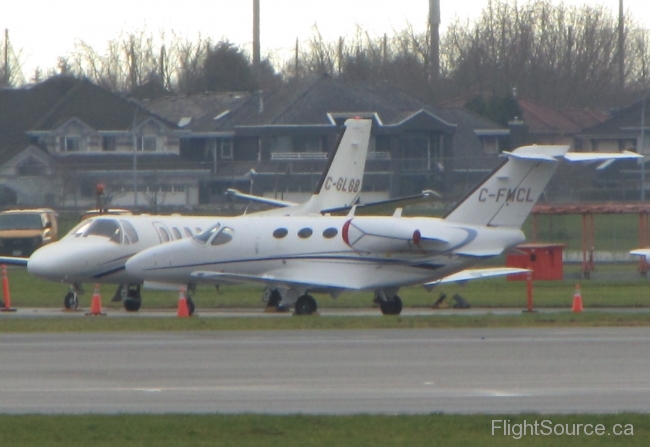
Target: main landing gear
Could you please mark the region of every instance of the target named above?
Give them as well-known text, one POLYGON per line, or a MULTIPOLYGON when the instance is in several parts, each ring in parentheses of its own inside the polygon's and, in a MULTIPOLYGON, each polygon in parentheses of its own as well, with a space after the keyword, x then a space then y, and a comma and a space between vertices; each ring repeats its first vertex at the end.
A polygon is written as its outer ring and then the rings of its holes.
POLYGON ((383 315, 398 315, 401 313, 403 306, 401 298, 395 294, 392 298, 381 297, 378 293, 374 301, 379 303, 381 311, 383 315))
POLYGON ((311 295, 305 294, 298 298, 294 306, 296 315, 310 315, 314 314, 317 310, 317 304, 315 299, 311 295))

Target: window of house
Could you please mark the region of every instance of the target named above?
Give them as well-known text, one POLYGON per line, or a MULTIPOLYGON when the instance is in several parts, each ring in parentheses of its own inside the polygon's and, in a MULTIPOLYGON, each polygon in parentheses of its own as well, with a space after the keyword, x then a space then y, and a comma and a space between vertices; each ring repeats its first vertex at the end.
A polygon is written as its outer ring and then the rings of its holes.
POLYGON ((143 136, 137 138, 137 147, 138 151, 153 152, 157 150, 157 136, 143 136))
POLYGON ((24 162, 17 167, 17 174, 22 177, 42 176, 46 174, 45 170, 45 166, 33 159, 29 158, 24 162))
POLYGON ((483 138, 483 145, 484 151, 488 154, 498 154, 499 147, 498 143, 498 139, 493 137, 489 137, 491 138, 483 138))
POLYGON ((105 151, 116 151, 117 146, 116 141, 116 137, 112 136, 103 136, 102 139, 102 150, 105 151))
POLYGON ((221 139, 220 142, 220 155, 222 159, 232 159, 233 157, 233 140, 231 139, 221 139))
POLYGON ((60 152, 76 152, 80 151, 81 145, 80 137, 76 136, 68 136, 60 138, 60 152))

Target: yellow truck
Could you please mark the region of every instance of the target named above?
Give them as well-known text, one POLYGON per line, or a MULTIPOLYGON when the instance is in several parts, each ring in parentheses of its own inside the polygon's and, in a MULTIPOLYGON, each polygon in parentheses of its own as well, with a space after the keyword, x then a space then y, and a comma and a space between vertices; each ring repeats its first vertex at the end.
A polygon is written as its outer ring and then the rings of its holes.
POLYGON ((22 209, 0 212, 0 255, 27 257, 31 255, 35 250, 44 245, 57 240, 58 230, 57 214, 54 210, 45 208, 37 209, 22 209))

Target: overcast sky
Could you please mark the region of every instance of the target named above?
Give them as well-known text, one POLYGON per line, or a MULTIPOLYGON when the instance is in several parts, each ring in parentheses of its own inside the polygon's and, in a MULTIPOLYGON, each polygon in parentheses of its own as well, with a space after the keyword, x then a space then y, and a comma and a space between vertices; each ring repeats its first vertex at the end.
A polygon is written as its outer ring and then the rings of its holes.
MULTIPOLYGON (((73 50, 75 41, 81 39, 103 53, 108 41, 118 37, 121 31, 147 30, 155 34, 160 30, 172 31, 191 38, 200 34, 215 41, 226 39, 249 51, 252 38, 252 0, 114 0, 99 2, 76 0, 23 0, 10 3, 10 7, 5 6, 0 14, 0 30, 8 29, 10 40, 15 51, 22 51, 25 77, 30 77, 34 67, 39 66, 44 69, 55 67, 58 56, 67 54, 73 50)), ((261 40, 263 56, 271 52, 291 51, 296 39, 305 40, 310 37, 315 23, 327 41, 346 35, 353 35, 357 24, 375 36, 403 29, 408 22, 418 31, 426 30, 429 0, 261 0, 261 40)), ((474 19, 487 4, 489 0, 441 0, 442 28, 455 17, 474 19)), ((625 9, 632 13, 638 21, 650 29, 650 0, 624 0, 625 9)), ((564 0, 566 4, 600 4, 617 14, 619 0, 564 0)))

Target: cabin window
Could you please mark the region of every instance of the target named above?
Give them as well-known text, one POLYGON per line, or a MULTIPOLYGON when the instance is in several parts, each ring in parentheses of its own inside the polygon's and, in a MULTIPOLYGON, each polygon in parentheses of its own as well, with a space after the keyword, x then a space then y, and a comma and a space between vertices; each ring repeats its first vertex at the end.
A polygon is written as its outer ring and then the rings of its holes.
POLYGON ((183 229, 186 236, 191 238, 193 235, 190 229, 186 227, 183 228, 185 229, 183 229))
POLYGON ((338 230, 337 229, 332 227, 333 228, 328 228, 324 230, 322 234, 324 238, 330 239, 334 237, 338 234, 338 230))
POLYGON ((276 229, 273 233, 273 237, 280 239, 284 238, 288 233, 288 230, 285 228, 278 228, 280 229, 276 229))
POLYGON ((234 233, 234 231, 230 228, 226 227, 222 229, 222 231, 217 234, 211 242, 211 245, 214 246, 226 244, 232 240, 234 233))
POLYGON ((133 244, 137 243, 139 240, 137 233, 135 229, 128 221, 124 220, 120 220, 124 234, 125 243, 128 244, 130 243, 133 244))
POLYGON ((310 228, 303 228, 298 232, 298 236, 303 239, 309 238, 313 233, 313 230, 310 228))
MULTIPOLYGON (((205 245, 210 238, 216 233, 217 233, 221 226, 218 222, 217 224, 210 228, 204 232, 201 232, 193 237, 193 239, 197 242, 202 245, 205 245)), ((197 230, 201 230, 199 229, 197 228, 197 230)))
POLYGON ((182 236, 178 228, 174 227, 172 227, 172 232, 175 240, 176 239, 182 239, 182 236))
POLYGON ((122 233, 121 228, 117 221, 112 219, 99 219, 92 222, 92 223, 82 237, 94 236, 107 237, 111 242, 122 243, 122 233))
POLYGON ((158 227, 158 231, 160 235, 162 242, 169 242, 171 239, 170 235, 166 229, 161 227, 158 227))

